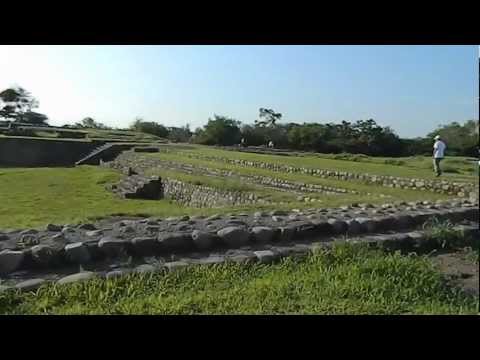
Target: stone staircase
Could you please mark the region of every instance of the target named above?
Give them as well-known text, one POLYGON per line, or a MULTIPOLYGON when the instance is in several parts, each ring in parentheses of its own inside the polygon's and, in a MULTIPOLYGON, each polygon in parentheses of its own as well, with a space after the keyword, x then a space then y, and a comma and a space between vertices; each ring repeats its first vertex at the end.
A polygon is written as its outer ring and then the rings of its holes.
POLYGON ((137 145, 133 144, 125 144, 111 143, 107 143, 95 149, 87 155, 81 159, 76 162, 75 165, 100 165, 100 162, 111 161, 122 152, 130 149, 137 145))
POLYGON ((123 178, 119 183, 108 186, 108 190, 112 191, 121 197, 127 199, 148 199, 155 200, 163 198, 163 186, 160 177, 153 176, 147 177, 140 175, 133 175, 123 178))

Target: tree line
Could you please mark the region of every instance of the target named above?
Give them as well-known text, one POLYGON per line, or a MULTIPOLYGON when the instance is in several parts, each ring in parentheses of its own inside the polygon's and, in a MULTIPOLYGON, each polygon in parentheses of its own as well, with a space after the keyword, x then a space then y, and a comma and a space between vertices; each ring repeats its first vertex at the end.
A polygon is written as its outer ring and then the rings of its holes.
MULTIPOLYGON (((138 117, 131 124, 130 129, 168 139, 174 142, 190 142, 199 144, 229 146, 242 143, 248 146, 262 146, 272 141, 276 148, 325 153, 340 153, 363 154, 371 156, 406 156, 431 154, 433 137, 439 134, 447 144, 449 155, 477 156, 479 141, 479 120, 470 120, 463 124, 455 122, 439 127, 425 136, 412 139, 402 139, 389 127, 381 127, 373 119, 361 120, 354 122, 343 121, 339 123, 280 123, 283 114, 267 108, 259 108, 259 118, 252 124, 243 124, 239 121, 227 116, 215 115, 209 119, 206 125, 192 132, 188 124, 182 127, 166 127, 158 122, 148 121, 138 117)), ((47 125, 48 116, 33 111, 40 104, 25 88, 13 87, 0 92, 0 117, 17 123, 29 123, 35 125, 47 125)), ((69 128, 79 128, 112 129, 88 116, 74 125, 65 125, 69 128)))

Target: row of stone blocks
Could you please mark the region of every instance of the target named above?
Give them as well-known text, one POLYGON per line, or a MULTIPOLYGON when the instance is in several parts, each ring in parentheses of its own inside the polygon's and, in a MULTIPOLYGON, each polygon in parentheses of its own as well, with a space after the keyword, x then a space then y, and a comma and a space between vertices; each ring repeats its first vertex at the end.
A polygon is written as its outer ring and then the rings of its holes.
MULTIPOLYGON (((406 178, 390 176, 354 173, 349 172, 314 168, 296 167, 288 165, 257 161, 252 161, 240 159, 233 159, 216 156, 210 156, 201 154, 185 153, 186 156, 197 159, 206 160, 219 161, 245 167, 253 167, 288 173, 299 173, 322 177, 326 178, 331 177, 341 180, 359 180, 372 185, 377 185, 395 188, 401 188, 434 192, 459 196, 460 197, 471 197, 478 196, 478 184, 446 181, 442 179, 442 181, 421 179, 406 178)), ((161 151, 170 152, 172 150, 167 149, 161 151)))
POLYGON ((190 232, 162 232, 155 236, 136 237, 130 240, 105 237, 98 241, 69 243, 63 248, 57 248, 41 244, 25 250, 5 250, 0 253, 0 274, 10 273, 21 269, 58 267, 70 264, 85 264, 106 258, 113 258, 123 256, 152 256, 150 255, 213 249, 218 247, 237 248, 253 243, 272 243, 308 239, 313 239, 331 235, 354 235, 387 231, 393 231, 418 227, 433 217, 455 223, 463 220, 478 221, 479 209, 475 207, 444 210, 407 215, 389 216, 374 218, 359 218, 346 221, 338 219, 304 221, 281 227, 254 226, 249 229, 245 226, 228 226, 215 232, 209 232, 197 230, 190 232))
MULTIPOLYGON (((252 255, 238 255, 228 258, 221 256, 216 256, 190 261, 174 261, 156 265, 148 264, 143 264, 131 269, 114 270, 107 272, 84 271, 66 276, 55 282, 59 285, 81 282, 95 278, 113 278, 128 275, 132 273, 165 273, 179 270, 190 266, 211 265, 220 264, 228 262, 244 264, 255 263, 272 264, 286 257, 304 257, 311 253, 319 251, 327 251, 342 241, 327 241, 325 242, 315 242, 307 244, 297 244, 269 250, 254 251, 252 255)), ((441 243, 424 232, 419 231, 358 237, 345 241, 353 244, 358 243, 365 244, 370 248, 382 249, 386 251, 400 251, 404 253, 414 252, 418 254, 440 248, 453 248, 478 244, 479 236, 479 230, 477 226, 470 226, 460 225, 453 229, 462 233, 460 241, 449 243, 450 239, 446 239, 446 242, 441 243)), ((14 287, 0 286, 0 292, 9 290, 26 291, 35 290, 46 283, 46 279, 37 278, 19 282, 14 287)))

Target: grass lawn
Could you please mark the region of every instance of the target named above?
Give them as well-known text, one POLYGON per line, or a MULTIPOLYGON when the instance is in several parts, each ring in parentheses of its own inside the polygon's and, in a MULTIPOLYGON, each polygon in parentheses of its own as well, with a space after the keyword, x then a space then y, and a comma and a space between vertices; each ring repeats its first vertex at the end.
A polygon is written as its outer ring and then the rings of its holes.
MULTIPOLYGON (((193 159, 183 155, 181 151, 177 153, 162 153, 146 154, 142 156, 160 157, 162 159, 214 169, 221 170, 232 171, 239 174, 250 175, 257 175, 277 178, 287 180, 342 188, 359 191, 365 193, 389 195, 398 200, 411 201, 431 199, 436 200, 449 198, 446 195, 434 193, 413 190, 392 188, 365 184, 359 181, 353 180, 345 181, 318 177, 305 174, 292 174, 264 169, 249 167, 243 167, 232 165, 217 161, 193 159)), ((373 197, 367 197, 367 202, 385 202, 385 198, 379 198, 373 197)), ((341 196, 344 199, 353 195, 341 196)))
POLYGON ((190 175, 172 172, 178 178, 192 182, 199 182, 225 189, 253 189, 260 195, 269 197, 271 200, 284 202, 285 204, 245 206, 218 209, 212 208, 196 209, 182 207, 166 200, 122 200, 104 188, 106 184, 118 181, 121 175, 113 170, 99 167, 85 166, 70 168, 8 168, 0 169, 0 229, 15 229, 27 227, 41 227, 49 223, 75 223, 104 216, 115 215, 170 216, 185 214, 198 214, 207 215, 218 212, 226 213, 231 212, 276 209, 286 209, 312 207, 335 207, 356 202, 382 203, 388 201, 401 200, 408 201, 446 199, 446 195, 365 185, 354 181, 340 181, 299 174, 288 174, 261 169, 244 168, 216 162, 190 159, 179 154, 155 154, 151 155, 214 168, 233 170, 239 173, 271 176, 293 181, 301 181, 356 190, 374 195, 330 195, 310 194, 306 196, 318 198, 321 202, 305 203, 296 201, 296 197, 289 193, 240 183, 230 179, 218 179, 204 176, 190 175), (387 199, 377 196, 379 192, 392 197, 387 199))
POLYGON ((118 198, 104 188, 107 183, 119 181, 120 174, 112 170, 90 166, 82 166, 73 168, 16 168, 0 169, 0 228, 15 228, 44 226, 48 223, 75 223, 90 218, 118 214, 128 214, 132 215, 147 214, 162 216, 170 216, 191 213, 193 209, 183 208, 164 200, 157 201, 139 200, 125 200, 118 198))
POLYGON ((330 252, 319 252, 302 260, 289 258, 275 265, 249 265, 227 264, 187 268, 178 272, 166 274, 131 275, 127 277, 106 280, 96 279, 87 282, 63 286, 55 285, 46 285, 33 292, 26 293, 0 292, 0 313, 5 314, 476 314, 478 310, 478 299, 447 286, 428 258, 417 256, 404 256, 373 251, 360 246, 340 245, 330 252))
MULTIPOLYGON (((197 145, 188 150, 183 151, 190 153, 221 157, 231 159, 239 159, 268 162, 293 166, 298 166, 363 173, 392 176, 433 179, 435 176, 433 172, 433 166, 430 158, 426 157, 400 158, 390 158, 360 157, 356 156, 361 160, 353 161, 343 160, 334 158, 335 155, 315 154, 310 154, 299 157, 288 156, 270 155, 223 150, 210 147, 197 145)), ((473 163, 464 157, 447 157, 442 164, 446 170, 451 172, 444 174, 444 178, 461 181, 469 180, 474 182, 473 169, 473 163), (457 173, 451 171, 459 171, 457 173)))

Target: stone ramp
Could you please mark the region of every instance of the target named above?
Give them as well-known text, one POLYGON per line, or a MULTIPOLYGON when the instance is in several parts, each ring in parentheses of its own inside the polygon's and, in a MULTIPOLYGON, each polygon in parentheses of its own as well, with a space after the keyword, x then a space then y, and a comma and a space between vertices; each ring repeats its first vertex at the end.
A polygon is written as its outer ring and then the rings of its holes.
POLYGON ((136 144, 127 144, 111 143, 107 143, 97 148, 87 155, 81 159, 76 162, 75 165, 99 165, 103 162, 110 161, 114 160, 122 151, 128 150, 136 146, 136 144))

